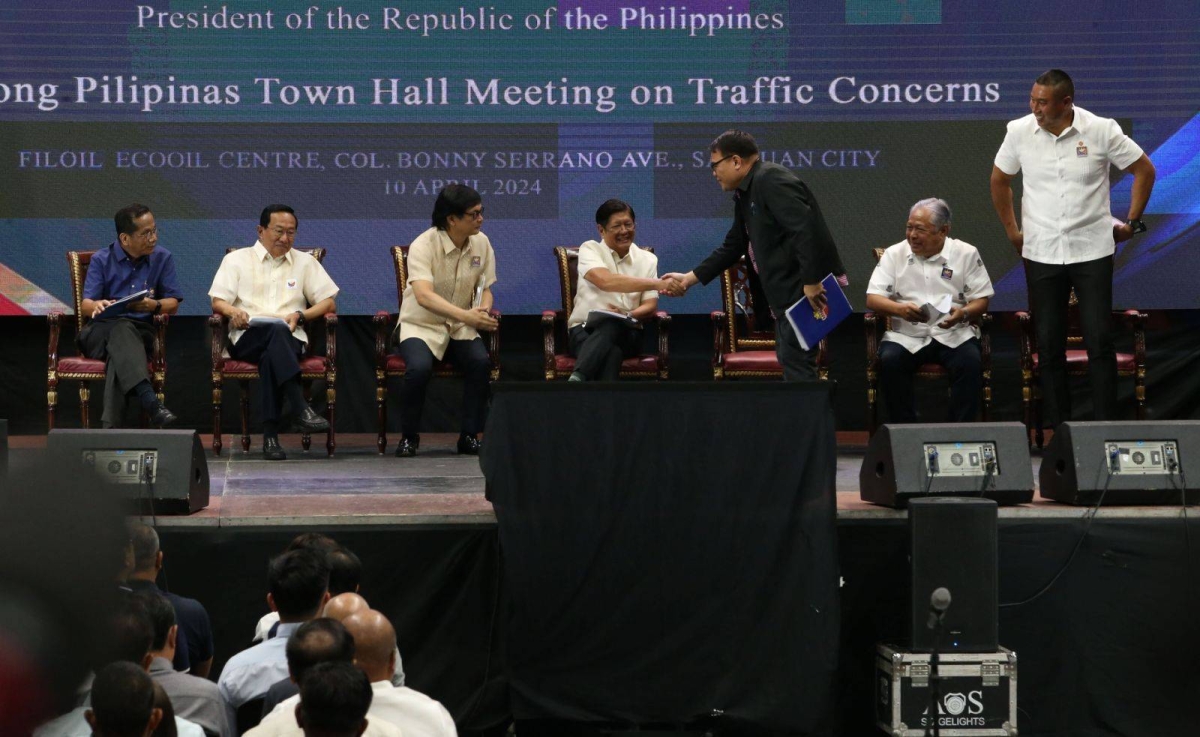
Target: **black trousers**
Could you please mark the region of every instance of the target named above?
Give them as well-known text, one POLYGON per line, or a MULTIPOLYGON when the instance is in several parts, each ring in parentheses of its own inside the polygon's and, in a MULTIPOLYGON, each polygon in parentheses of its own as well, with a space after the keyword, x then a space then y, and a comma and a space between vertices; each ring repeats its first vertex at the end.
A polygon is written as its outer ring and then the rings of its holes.
POLYGON ((815 346, 811 349, 806 351, 801 346, 795 332, 785 316, 775 321, 776 347, 776 353, 783 370, 783 381, 809 381, 818 379, 816 363, 819 347, 815 346))
POLYGON ((627 326, 616 320, 603 320, 592 327, 578 325, 571 329, 568 336, 570 354, 576 358, 575 371, 582 374, 587 381, 618 381, 621 361, 636 354, 641 345, 643 330, 627 326))
POLYGON ((982 383, 981 356, 980 341, 976 338, 972 338, 959 346, 951 348, 935 340, 914 354, 897 342, 883 341, 879 347, 881 366, 881 382, 890 423, 917 423, 913 389, 913 377, 920 364, 938 363, 949 371, 951 384, 949 418, 953 422, 972 422, 976 420, 982 383))
POLYGON ((1117 405, 1117 369, 1113 335, 1111 329, 1113 258, 1109 257, 1066 265, 1046 264, 1025 260, 1030 299, 1037 337, 1042 391, 1045 415, 1052 427, 1072 418, 1071 396, 1068 381, 1066 357, 1069 295, 1073 286, 1077 297, 1083 340, 1088 356, 1088 375, 1093 398, 1095 420, 1115 420, 1117 405))
POLYGON ((77 342, 82 352, 89 358, 106 361, 106 377, 102 416, 102 427, 114 427, 120 424, 127 394, 139 383, 150 379, 148 368, 148 355, 153 351, 154 327, 150 322, 124 318, 90 321, 78 335, 77 342))
MULTIPOLYGON (((260 379, 261 412, 263 423, 280 423, 286 383, 298 380, 300 372, 299 358, 303 354, 304 343, 295 337, 286 324, 254 325, 247 329, 229 351, 231 357, 240 360, 257 363, 260 379)), ((293 414, 300 412, 302 407, 292 407, 293 414)))
MULTIPOLYGON (((465 374, 464 379, 460 433, 474 435, 482 431, 486 420, 490 360, 482 338, 470 340, 450 340, 443 358, 465 374)), ((407 435, 419 434, 426 391, 436 359, 426 343, 418 338, 409 338, 399 343, 398 352, 405 362, 406 368, 401 394, 401 431, 407 435)))

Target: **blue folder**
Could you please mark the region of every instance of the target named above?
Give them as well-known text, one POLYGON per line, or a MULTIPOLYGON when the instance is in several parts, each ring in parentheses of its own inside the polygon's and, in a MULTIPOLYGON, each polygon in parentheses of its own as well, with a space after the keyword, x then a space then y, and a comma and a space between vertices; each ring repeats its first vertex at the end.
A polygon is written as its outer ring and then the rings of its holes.
POLYGON ((826 307, 819 311, 813 309, 807 298, 802 297, 799 301, 787 309, 786 315, 799 340, 801 346, 806 350, 811 350, 851 313, 852 309, 836 277, 831 273, 820 282, 825 289, 826 307))

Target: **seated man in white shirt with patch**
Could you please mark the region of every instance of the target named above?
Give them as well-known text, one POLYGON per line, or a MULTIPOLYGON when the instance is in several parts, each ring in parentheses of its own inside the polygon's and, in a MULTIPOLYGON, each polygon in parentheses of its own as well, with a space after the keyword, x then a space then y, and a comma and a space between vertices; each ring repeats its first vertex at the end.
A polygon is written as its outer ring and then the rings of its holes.
POLYGON ((618 199, 610 199, 601 205, 596 213, 597 228, 602 241, 588 240, 579 247, 577 292, 573 309, 568 319, 569 352, 577 359, 570 381, 617 381, 622 360, 637 353, 644 335, 640 327, 618 319, 604 319, 589 325, 588 314, 594 310, 617 312, 640 321, 654 314, 657 306, 659 290, 678 297, 684 290, 677 281, 657 278, 657 256, 634 245, 635 215, 632 206, 618 199))
POLYGON ((213 311, 229 318, 229 356, 257 364, 260 378, 259 387, 262 403, 263 453, 266 460, 286 460, 286 455, 278 441, 283 400, 287 398, 296 425, 303 431, 312 433, 329 431, 329 423, 309 406, 303 395, 299 359, 308 340, 304 325, 334 311, 338 288, 317 260, 312 255, 292 249, 299 224, 294 210, 287 205, 268 205, 260 215, 257 243, 226 255, 209 290, 213 311))
POLYGON ((968 321, 985 313, 994 290, 976 247, 950 237, 951 211, 945 200, 932 198, 919 201, 911 207, 906 227, 906 239, 886 249, 868 285, 866 308, 894 318, 880 345, 881 379, 889 420, 892 424, 917 422, 912 386, 912 377, 921 364, 936 363, 946 368, 951 379, 950 421, 970 422, 976 419, 982 382, 980 345, 976 328, 968 321), (935 312, 939 305, 949 308, 935 312), (946 313, 933 321, 940 311, 946 313))

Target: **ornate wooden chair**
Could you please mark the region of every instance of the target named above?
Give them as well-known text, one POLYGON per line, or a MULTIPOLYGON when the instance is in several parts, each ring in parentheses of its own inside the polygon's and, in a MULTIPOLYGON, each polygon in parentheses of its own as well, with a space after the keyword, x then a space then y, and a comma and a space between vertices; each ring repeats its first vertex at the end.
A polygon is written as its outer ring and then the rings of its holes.
MULTIPOLYGON (((243 452, 249 452, 250 381, 259 379, 257 364, 230 358, 226 355, 228 318, 215 313, 207 320, 212 333, 211 337, 213 437, 212 447, 215 455, 220 455, 222 446, 222 388, 225 380, 236 380, 239 384, 241 427, 241 444, 243 452)), ((316 321, 305 326, 310 339, 300 360, 302 385, 306 401, 311 401, 311 385, 314 380, 325 380, 326 416, 330 424, 326 443, 327 455, 333 456, 336 446, 335 418, 336 402, 336 339, 337 313, 327 313, 324 318, 325 355, 316 355, 314 350, 320 330, 316 321)), ((322 262, 327 252, 324 248, 299 249, 322 262)), ((302 433, 302 445, 305 451, 310 450, 311 434, 302 433)), ((226 248, 226 254, 238 249, 226 248)))
MULTIPOLYGON (((882 320, 873 312, 867 312, 864 317, 868 361, 867 370, 867 423, 869 436, 873 436, 878 424, 878 384, 881 367, 879 349, 884 332, 890 328, 892 318, 886 315, 882 320)), ((991 389, 991 344, 990 329, 992 318, 990 312, 970 321, 980 329, 982 386, 981 391, 981 419, 985 422, 990 419, 991 389)), ((940 380, 949 376, 948 372, 941 364, 928 363, 917 366, 916 378, 928 380, 940 380)), ((873 251, 877 264, 882 257, 885 249, 876 247, 873 251)))
MULTIPOLYGON (((397 312, 378 311, 373 318, 375 329, 377 427, 377 450, 382 455, 387 449, 387 405, 388 379, 392 377, 403 377, 406 372, 405 362, 400 355, 390 352, 392 334, 396 325, 408 279, 407 261, 409 246, 393 246, 390 250, 395 274, 397 293, 397 312)), ((490 381, 498 381, 500 370, 499 355, 500 345, 498 327, 496 331, 480 333, 486 345, 491 360, 490 381)), ((437 361, 434 366, 434 377, 461 377, 462 373, 446 361, 437 361)), ((502 314, 493 308, 490 313, 498 322, 502 314)))
MULTIPOLYGON (((58 312, 48 315, 49 333, 47 375, 48 429, 55 429, 58 398, 58 385, 60 380, 78 381, 82 424, 85 429, 90 427, 89 403, 91 382, 103 382, 106 377, 106 361, 88 358, 82 355, 59 356, 59 345, 62 323, 71 319, 58 312)), ((91 258, 95 251, 68 251, 67 258, 69 268, 77 336, 90 318, 82 313, 82 292, 91 258)), ((164 400, 163 391, 166 369, 165 354, 165 334, 169 316, 161 314, 154 316, 155 336, 148 366, 152 384, 160 402, 164 400)))
MULTIPOLYGON (((713 357, 713 379, 736 378, 779 378, 784 374, 775 352, 776 342, 773 330, 756 324, 758 315, 771 315, 767 304, 758 305, 748 280, 748 271, 744 257, 720 275, 722 310, 711 312, 714 334, 713 357)), ((829 361, 827 341, 823 339, 819 344, 817 363, 818 379, 827 380, 829 373, 829 361)))
MULTIPOLYGON (((568 353, 567 321, 574 307, 574 303, 578 290, 578 247, 560 247, 553 248, 560 283, 561 309, 542 311, 544 375, 546 380, 569 377, 575 368, 575 358, 568 353)), ((654 314, 657 325, 657 353, 637 355, 623 360, 620 372, 621 377, 638 377, 668 379, 669 352, 668 339, 671 318, 667 312, 660 310, 654 314)), ((653 247, 643 247, 647 251, 653 254, 653 247)))
MULTIPOLYGON (((1041 448, 1044 443, 1040 366, 1036 332, 1031 312, 1022 311, 1015 313, 1021 329, 1021 344, 1020 348, 1024 421, 1028 430, 1032 431, 1036 447, 1041 448)), ((1112 311, 1113 319, 1122 323, 1132 332, 1133 353, 1116 352, 1118 376, 1134 378, 1136 415, 1137 420, 1145 419, 1146 400, 1145 395, 1146 360, 1145 325, 1148 315, 1135 309, 1112 311)), ((1088 370, 1088 357, 1083 341, 1077 296, 1072 288, 1069 299, 1066 361, 1068 375, 1086 377, 1088 370)))

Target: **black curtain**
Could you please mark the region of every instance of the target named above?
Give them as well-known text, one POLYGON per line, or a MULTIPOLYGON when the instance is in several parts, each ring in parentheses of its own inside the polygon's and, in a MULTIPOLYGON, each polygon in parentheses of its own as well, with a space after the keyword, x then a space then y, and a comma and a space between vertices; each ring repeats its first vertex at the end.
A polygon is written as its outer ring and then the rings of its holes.
POLYGON ((836 447, 828 384, 702 384, 626 385, 512 385, 497 387, 481 463, 497 515, 506 583, 513 605, 506 632, 514 717, 629 723, 683 722, 714 715, 788 732, 807 733, 826 721, 837 665, 838 625, 835 501, 836 447))

